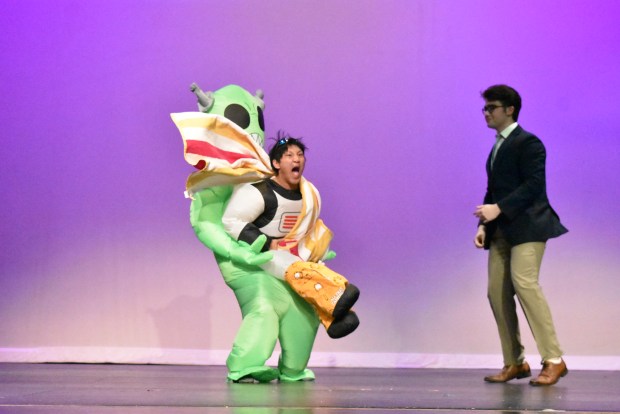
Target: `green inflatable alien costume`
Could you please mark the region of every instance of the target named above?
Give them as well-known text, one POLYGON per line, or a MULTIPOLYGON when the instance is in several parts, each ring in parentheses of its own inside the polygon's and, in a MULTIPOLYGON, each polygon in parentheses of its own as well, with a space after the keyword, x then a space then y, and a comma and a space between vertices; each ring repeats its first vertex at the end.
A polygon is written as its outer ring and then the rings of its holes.
MULTIPOLYGON (((274 275, 279 272, 271 265, 280 254, 291 256, 289 252, 264 251, 265 236, 258 237, 251 245, 231 238, 222 225, 222 218, 235 184, 253 182, 268 178, 273 174, 268 157, 262 147, 264 143, 263 96, 259 90, 254 96, 241 87, 230 85, 216 91, 205 93, 194 83, 191 88, 198 98, 199 112, 176 113, 171 115, 184 140, 186 160, 199 170, 188 177, 186 194, 191 198, 190 221, 199 240, 213 252, 225 282, 233 291, 239 304, 243 319, 226 362, 229 381, 249 381, 267 382, 277 379, 284 381, 313 380, 315 375, 307 367, 319 323, 322 322, 332 337, 341 337, 355 330, 360 321, 350 309, 360 293, 342 277, 332 272, 320 263, 309 263, 331 258, 334 254, 327 249, 332 234, 320 221, 314 219, 309 223, 313 239, 306 243, 312 255, 303 259, 295 256, 295 266, 290 266, 286 274, 274 275), (295 290, 296 279, 305 278, 322 291, 307 293, 301 288, 295 290), (281 350, 277 370, 264 364, 271 356, 278 340, 281 350), (326 289, 314 282, 317 273, 326 289)), ((306 182, 306 195, 315 187, 306 182)), ((300 241, 300 249, 306 248, 300 241)))

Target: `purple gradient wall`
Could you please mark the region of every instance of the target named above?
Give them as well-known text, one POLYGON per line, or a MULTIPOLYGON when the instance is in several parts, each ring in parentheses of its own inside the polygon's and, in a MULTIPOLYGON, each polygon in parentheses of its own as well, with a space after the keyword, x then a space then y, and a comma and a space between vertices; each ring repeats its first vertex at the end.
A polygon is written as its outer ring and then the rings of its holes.
MULTIPOLYGON (((479 91, 498 82, 512 84, 525 99, 520 124, 542 138, 548 150, 548 194, 570 233, 549 243, 541 277, 567 356, 620 359, 619 309, 617 302, 620 241, 619 201, 620 59, 620 3, 613 1, 337 1, 143 1, 131 0, 60 1, 8 0, 1 5, 0 70, 1 81, 0 226, 0 360, 14 360, 16 354, 36 355, 33 349, 63 349, 64 360, 84 360, 84 349, 122 349, 132 361, 132 351, 227 350, 240 317, 232 293, 224 286, 210 253, 197 242, 188 223, 188 200, 183 198, 184 182, 192 167, 184 163, 182 141, 168 114, 196 109, 188 85, 195 81, 207 90, 233 83, 265 91, 267 134, 272 137, 280 129, 303 136, 309 147, 306 175, 321 189, 324 205, 323 219, 335 231, 333 266, 361 287, 361 327, 355 335, 336 342, 319 333, 317 353, 499 355, 499 344, 486 298, 486 254, 473 248, 474 210, 485 190, 484 162, 494 141, 481 116, 479 91)), ((523 319, 527 352, 537 353, 523 319)))

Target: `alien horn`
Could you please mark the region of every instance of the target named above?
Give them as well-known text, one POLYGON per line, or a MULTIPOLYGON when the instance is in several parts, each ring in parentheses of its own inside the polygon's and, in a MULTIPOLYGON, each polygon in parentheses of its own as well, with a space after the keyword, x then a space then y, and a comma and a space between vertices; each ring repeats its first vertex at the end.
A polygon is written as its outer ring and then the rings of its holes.
POLYGON ((192 83, 190 89, 197 97, 198 107, 201 112, 207 112, 212 106, 214 102, 213 93, 209 91, 209 92, 204 93, 196 83, 192 83))

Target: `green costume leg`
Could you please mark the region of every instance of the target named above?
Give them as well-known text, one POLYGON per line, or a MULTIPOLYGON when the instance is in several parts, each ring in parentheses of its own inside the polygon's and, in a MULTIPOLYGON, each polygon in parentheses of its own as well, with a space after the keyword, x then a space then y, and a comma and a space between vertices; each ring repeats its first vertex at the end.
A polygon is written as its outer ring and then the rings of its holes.
POLYGON ((287 377, 302 379, 313 378, 313 373, 305 371, 318 326, 318 319, 310 307, 300 298, 282 281, 256 267, 236 265, 226 260, 217 260, 226 282, 234 292, 241 309, 243 320, 234 342, 232 350, 227 360, 228 378, 234 381, 249 376, 262 382, 267 382, 278 377, 279 371, 265 366, 266 360, 272 355, 277 339, 280 338, 283 349, 282 367, 285 371, 287 377), (290 350, 291 346, 297 349, 290 350))
POLYGON ((315 377, 313 372, 306 368, 309 359, 320 322, 311 305, 300 297, 287 285, 286 287, 289 292, 291 300, 289 307, 285 315, 280 319, 280 333, 279 338, 282 351, 279 360, 280 381, 286 381, 313 380, 315 377))

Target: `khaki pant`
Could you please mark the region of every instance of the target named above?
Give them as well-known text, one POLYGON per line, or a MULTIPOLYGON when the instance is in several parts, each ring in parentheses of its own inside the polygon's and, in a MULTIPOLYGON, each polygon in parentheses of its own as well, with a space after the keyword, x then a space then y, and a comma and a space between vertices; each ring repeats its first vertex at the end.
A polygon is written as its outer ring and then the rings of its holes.
POLYGON ((542 242, 533 242, 510 246, 500 234, 492 239, 490 247, 488 267, 488 296, 498 328, 505 365, 521 364, 525 357, 524 348, 521 342, 519 326, 516 309, 515 294, 519 301, 537 345, 539 353, 543 361, 548 359, 563 356, 558 342, 550 310, 539 283, 539 271, 546 244, 542 242))

